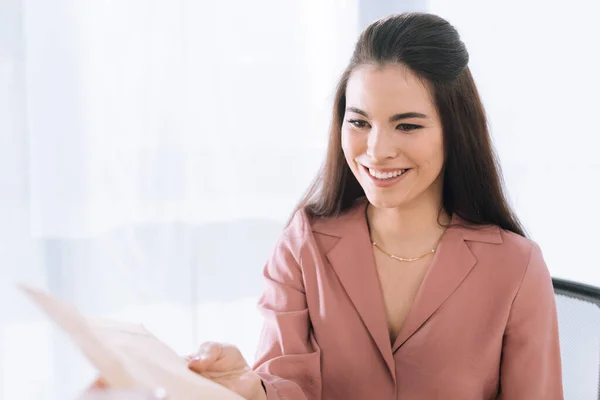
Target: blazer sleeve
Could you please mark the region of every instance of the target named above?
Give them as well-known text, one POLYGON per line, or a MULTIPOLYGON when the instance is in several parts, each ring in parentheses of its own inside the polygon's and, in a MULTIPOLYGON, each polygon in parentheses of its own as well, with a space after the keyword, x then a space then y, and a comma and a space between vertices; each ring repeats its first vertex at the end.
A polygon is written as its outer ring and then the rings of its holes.
POLYGON ((513 302, 504 335, 500 376, 500 392, 498 400, 530 400, 534 399, 563 400, 561 360, 556 305, 551 277, 545 263, 539 246, 534 243, 528 264, 519 289, 513 302))
POLYGON ((272 256, 264 268, 265 288, 258 305, 260 311, 264 318, 264 324, 253 369, 260 375, 266 390, 268 400, 321 400, 320 351, 312 332, 299 256, 292 251, 293 240, 284 236, 278 243, 272 256))

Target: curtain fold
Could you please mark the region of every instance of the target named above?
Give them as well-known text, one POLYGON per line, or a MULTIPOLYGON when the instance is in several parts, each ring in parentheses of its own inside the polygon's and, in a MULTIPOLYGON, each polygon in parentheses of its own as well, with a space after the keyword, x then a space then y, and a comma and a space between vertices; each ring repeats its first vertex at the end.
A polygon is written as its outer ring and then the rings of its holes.
POLYGON ((141 322, 181 353, 192 351, 202 340, 221 340, 237 344, 251 362, 262 322, 254 306, 262 287, 261 270, 288 215, 317 170, 324 153, 333 91, 339 73, 349 58, 357 32, 357 4, 353 1, 244 1, 144 0, 85 2, 73 0, 7 0, 0 3, 0 399, 72 399, 95 374, 78 352, 15 288, 16 282, 25 282, 47 290, 92 315, 109 316, 141 322))

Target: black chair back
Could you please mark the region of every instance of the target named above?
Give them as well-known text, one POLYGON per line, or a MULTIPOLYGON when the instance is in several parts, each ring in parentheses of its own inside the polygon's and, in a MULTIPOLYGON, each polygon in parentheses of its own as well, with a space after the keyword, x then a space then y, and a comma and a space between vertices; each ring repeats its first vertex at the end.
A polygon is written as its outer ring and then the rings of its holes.
POLYGON ((553 282, 556 298, 559 327, 563 375, 563 381, 565 400, 600 400, 600 288, 561 279, 553 278, 553 282))

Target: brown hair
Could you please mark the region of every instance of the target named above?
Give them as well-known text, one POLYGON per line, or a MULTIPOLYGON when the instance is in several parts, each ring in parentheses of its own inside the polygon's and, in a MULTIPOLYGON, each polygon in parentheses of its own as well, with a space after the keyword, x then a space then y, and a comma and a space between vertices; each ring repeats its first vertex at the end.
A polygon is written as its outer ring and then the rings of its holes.
POLYGON ((333 113, 326 159, 320 171, 298 206, 305 209, 311 216, 332 217, 350 207, 364 192, 346 162, 341 145, 341 129, 346 106, 345 95, 348 79, 356 67, 367 64, 382 66, 389 64, 401 64, 407 67, 425 82, 431 91, 443 126, 445 158, 442 207, 450 214, 455 214, 467 222, 477 225, 493 224, 525 237, 524 229, 509 205, 503 192, 501 174, 497 159, 492 147, 485 112, 468 65, 469 55, 455 28, 445 20, 435 15, 422 13, 404 13, 381 19, 368 26, 360 36, 349 64, 338 83, 334 100, 333 113))

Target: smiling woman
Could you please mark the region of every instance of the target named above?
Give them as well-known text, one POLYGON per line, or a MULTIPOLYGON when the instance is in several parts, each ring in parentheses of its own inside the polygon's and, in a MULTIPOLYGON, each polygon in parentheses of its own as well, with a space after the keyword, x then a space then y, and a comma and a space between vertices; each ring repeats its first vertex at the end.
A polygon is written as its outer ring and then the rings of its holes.
POLYGON ((448 30, 444 20, 430 20, 428 25, 415 14, 404 14, 402 26, 396 18, 384 18, 367 28, 358 42, 351 62, 342 75, 337 88, 327 157, 324 166, 298 208, 305 207, 314 216, 334 216, 351 205, 359 197, 366 195, 371 202, 408 202, 422 196, 424 201, 435 197, 435 191, 441 191, 444 206, 440 213, 455 214, 467 221, 481 225, 491 223, 520 235, 525 235, 522 226, 508 205, 502 188, 499 170, 491 143, 484 109, 468 66, 469 54, 455 29, 448 30), (377 171, 388 173, 390 169, 405 169, 418 177, 411 185, 403 185, 403 199, 399 198, 398 187, 394 186, 395 195, 372 192, 360 179, 370 180, 370 174, 378 178, 377 171), (365 175, 364 168, 375 170, 365 175))
POLYGON ((214 343, 202 346, 202 359, 191 367, 202 373, 209 371, 228 377, 222 383, 233 389, 253 381, 243 392, 247 399, 406 399, 489 400, 562 399, 561 367, 556 308, 551 280, 539 246, 526 237, 504 194, 483 107, 468 66, 469 55, 454 26, 432 14, 410 13, 387 17, 371 24, 360 36, 350 63, 337 86, 326 162, 284 231, 264 271, 266 286, 259 303, 265 322, 254 369, 240 368, 227 372, 222 365, 246 365, 214 343))

